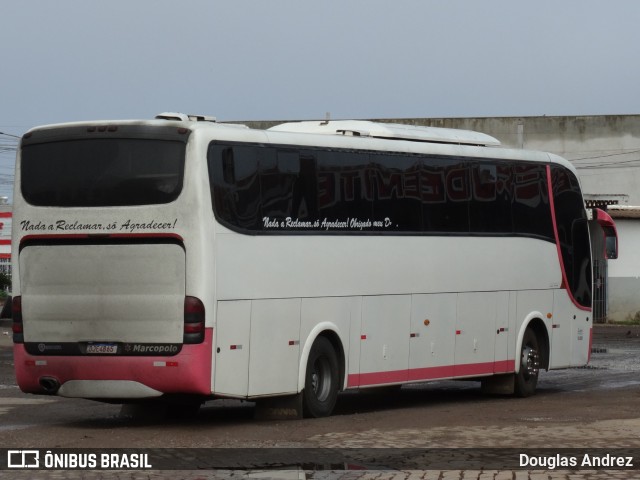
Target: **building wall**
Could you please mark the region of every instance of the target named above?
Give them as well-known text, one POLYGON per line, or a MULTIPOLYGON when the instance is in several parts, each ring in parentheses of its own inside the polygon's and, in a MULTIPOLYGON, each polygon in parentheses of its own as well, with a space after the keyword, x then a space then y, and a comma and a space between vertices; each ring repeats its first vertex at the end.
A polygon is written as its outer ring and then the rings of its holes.
POLYGON ((628 320, 634 318, 636 314, 640 315, 640 219, 626 219, 616 218, 615 222, 619 237, 619 259, 608 262, 609 268, 609 319, 616 320, 628 320))

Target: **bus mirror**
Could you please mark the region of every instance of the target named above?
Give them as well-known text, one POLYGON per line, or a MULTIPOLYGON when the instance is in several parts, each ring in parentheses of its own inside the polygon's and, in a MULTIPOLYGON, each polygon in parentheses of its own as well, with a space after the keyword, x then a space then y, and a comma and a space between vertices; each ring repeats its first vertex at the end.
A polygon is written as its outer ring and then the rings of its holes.
POLYGON ((604 236, 604 257, 607 259, 618 259, 618 241, 617 230, 614 222, 610 215, 604 211, 596 208, 594 212, 598 223, 602 228, 604 236))

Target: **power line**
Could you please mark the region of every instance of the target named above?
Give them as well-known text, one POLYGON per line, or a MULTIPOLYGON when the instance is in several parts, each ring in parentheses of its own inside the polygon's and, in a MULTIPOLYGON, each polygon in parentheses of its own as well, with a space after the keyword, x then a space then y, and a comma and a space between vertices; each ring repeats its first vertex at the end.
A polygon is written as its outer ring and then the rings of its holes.
POLYGON ((628 155, 630 154, 639 153, 640 149, 636 149, 632 150, 622 151, 616 153, 612 153, 603 155, 599 155, 583 157, 568 159, 572 162, 576 161, 591 160, 611 157, 616 156, 628 155))
POLYGON ((0 132, 0 135, 2 135, 14 138, 19 139, 22 137, 18 136, 15 135, 2 132, 0 132))
POLYGON ((575 166, 579 170, 602 169, 617 169, 630 168, 640 166, 640 159, 635 159, 633 160, 607 163, 599 164, 584 166, 575 166))

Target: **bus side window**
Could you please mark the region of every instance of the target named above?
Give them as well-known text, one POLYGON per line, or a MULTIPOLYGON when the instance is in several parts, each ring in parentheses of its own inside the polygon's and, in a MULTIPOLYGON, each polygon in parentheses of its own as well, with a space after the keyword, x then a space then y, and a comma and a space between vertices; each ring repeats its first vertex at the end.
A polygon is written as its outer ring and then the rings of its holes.
POLYGON ((420 196, 420 181, 421 167, 419 157, 390 154, 371 154, 370 184, 372 194, 374 230, 380 230, 384 231, 395 230, 409 232, 423 232, 423 224, 422 202, 420 196))
POLYGON ((614 227, 603 227, 605 238, 605 258, 610 259, 618 259, 618 241, 616 232, 614 227))
POLYGON ((423 206, 423 217, 424 231, 432 233, 469 233, 469 204, 470 194, 469 165, 461 158, 443 158, 434 156, 423 158, 420 187, 423 206))
MULTIPOLYGON (((513 167, 512 188, 513 195, 512 212, 513 230, 518 234, 531 235, 554 241, 553 225, 551 219, 545 166, 533 164, 517 165, 513 167)), ((564 228, 561 223, 558 228, 564 228)))
MULTIPOLYGON (((316 185, 315 189, 317 199, 316 204, 318 219, 322 220, 326 219, 333 222, 344 221, 349 218, 369 219, 373 217, 373 208, 371 182, 368 181, 368 175, 372 170, 369 154, 358 152, 332 151, 316 152, 317 162, 316 185)), ((331 229, 344 231, 348 229, 345 225, 331 229)))
POLYGON ((293 206, 294 189, 300 172, 300 166, 299 153, 297 149, 281 149, 277 150, 269 149, 268 154, 261 159, 260 178, 262 216, 272 218, 283 219, 287 217, 296 217, 293 206))
POLYGON ((261 219, 259 215, 260 187, 258 180, 258 152, 255 146, 224 146, 213 144, 209 147, 208 163, 210 182, 212 189, 212 200, 215 213, 222 221, 233 226, 250 230, 259 228, 261 224, 261 219))
POLYGON ((512 196, 511 192, 512 170, 508 164, 500 163, 473 163, 471 170, 472 196, 470 206, 470 231, 476 233, 504 233, 508 234, 513 232, 512 215, 512 196))

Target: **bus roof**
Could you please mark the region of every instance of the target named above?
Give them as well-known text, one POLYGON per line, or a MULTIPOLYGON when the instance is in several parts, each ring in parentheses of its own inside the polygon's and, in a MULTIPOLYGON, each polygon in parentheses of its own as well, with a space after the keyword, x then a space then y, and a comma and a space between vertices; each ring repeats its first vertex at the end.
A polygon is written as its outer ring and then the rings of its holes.
POLYGON ((268 131, 338 135, 345 135, 371 137, 383 139, 416 141, 421 142, 484 146, 500 146, 500 141, 495 138, 480 132, 445 128, 429 127, 389 123, 380 123, 358 120, 340 120, 338 121, 309 121, 285 123, 269 128, 268 131))
POLYGON ((506 159, 556 163, 564 165, 576 174, 575 168, 569 161, 555 154, 540 151, 516 149, 502 146, 500 141, 489 135, 475 131, 356 120, 341 120, 286 122, 265 130, 250 128, 243 124, 219 122, 213 117, 201 115, 187 115, 171 113, 164 113, 151 120, 108 120, 75 122, 40 126, 29 130, 26 134, 41 133, 54 130, 63 135, 69 133, 69 129, 80 131, 78 127, 114 125, 119 126, 172 126, 202 131, 217 132, 211 138, 221 136, 237 141, 253 141, 283 144, 294 144, 312 146, 358 148, 364 147, 363 141, 367 140, 366 149, 389 151, 401 150, 410 153, 423 154, 427 150, 446 155, 458 155, 482 158, 490 156, 496 159, 506 159), (490 155, 483 147, 500 147, 492 148, 490 155), (405 144, 400 146, 396 142, 405 144))

